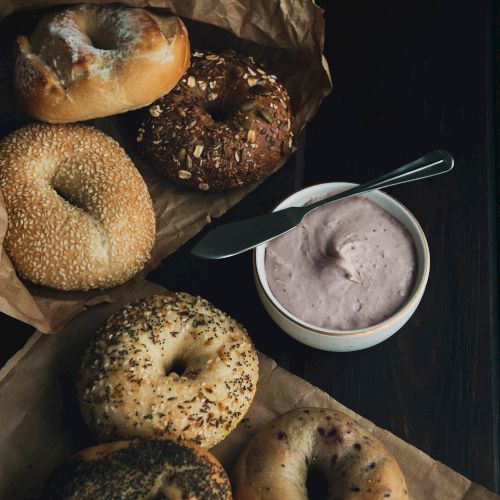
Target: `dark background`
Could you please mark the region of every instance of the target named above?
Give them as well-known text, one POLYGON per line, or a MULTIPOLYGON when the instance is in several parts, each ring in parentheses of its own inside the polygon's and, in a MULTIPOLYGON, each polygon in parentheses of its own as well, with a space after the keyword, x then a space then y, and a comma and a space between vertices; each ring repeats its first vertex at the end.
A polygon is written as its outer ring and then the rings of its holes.
MULTIPOLYGON (((345 405, 484 486, 499 492, 498 400, 497 383, 499 361, 495 195, 496 170, 495 149, 497 130, 495 104, 499 102, 496 83, 500 49, 500 30, 496 21, 498 7, 489 2, 423 1, 361 1, 340 0, 319 2, 326 9, 327 33, 325 53, 331 67, 334 89, 300 140, 300 150, 291 162, 216 223, 231 221, 268 211, 282 198, 301 186, 328 181, 363 182, 435 148, 449 149, 457 163, 452 174, 388 190, 413 211, 427 235, 431 252, 431 272, 427 290, 417 312, 400 332, 379 346, 355 353, 329 353, 311 349, 289 338, 270 320, 259 301, 253 283, 250 254, 223 261, 202 261, 190 256, 188 250, 198 237, 165 261, 149 278, 167 287, 203 295, 245 324, 258 348, 286 368, 324 390, 345 405)), ((6 361, 24 342, 33 330, 10 318, 0 317, 2 360, 6 361)))

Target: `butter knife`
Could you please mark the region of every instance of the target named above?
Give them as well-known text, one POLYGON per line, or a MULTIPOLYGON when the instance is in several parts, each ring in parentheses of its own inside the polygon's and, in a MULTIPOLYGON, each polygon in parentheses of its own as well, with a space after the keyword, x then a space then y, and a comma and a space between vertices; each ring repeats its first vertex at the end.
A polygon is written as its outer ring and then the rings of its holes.
POLYGON ((337 194, 318 201, 307 206, 291 207, 264 215, 220 226, 210 231, 191 249, 191 253, 201 258, 210 259, 221 259, 239 254, 277 237, 289 231, 301 223, 305 216, 319 207, 356 195, 378 189, 423 179, 448 172, 454 167, 454 158, 445 150, 435 150, 376 179, 337 194))

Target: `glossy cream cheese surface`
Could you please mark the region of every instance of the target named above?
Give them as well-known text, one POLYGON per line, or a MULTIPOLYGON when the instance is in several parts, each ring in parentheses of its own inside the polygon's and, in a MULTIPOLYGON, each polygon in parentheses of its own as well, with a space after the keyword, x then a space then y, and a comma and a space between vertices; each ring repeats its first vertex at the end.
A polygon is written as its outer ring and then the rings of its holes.
POLYGON ((386 211, 366 197, 356 196, 322 207, 308 215, 300 225, 288 233, 270 242, 266 249, 265 266, 268 283, 276 299, 295 316, 313 325, 335 330, 349 330, 367 327, 383 321, 395 312, 405 303, 414 285, 417 265, 414 243, 406 228, 386 211))

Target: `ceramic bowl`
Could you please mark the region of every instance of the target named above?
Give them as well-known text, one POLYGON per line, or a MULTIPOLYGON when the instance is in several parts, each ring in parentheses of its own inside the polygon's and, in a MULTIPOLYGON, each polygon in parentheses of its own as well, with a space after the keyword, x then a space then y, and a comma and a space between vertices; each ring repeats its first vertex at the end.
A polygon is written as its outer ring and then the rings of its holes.
MULTIPOLYGON (((404 225, 409 232, 415 244, 417 259, 417 275, 414 287, 405 304, 391 316, 382 322, 369 327, 352 330, 332 330, 316 326, 299 319, 283 307, 274 296, 268 284, 265 269, 265 260, 266 244, 259 245, 254 251, 254 275, 258 294, 266 310, 279 327, 296 340, 314 348, 330 351, 352 351, 364 349, 378 344, 393 335, 408 321, 415 311, 423 295, 428 279, 430 268, 430 258, 428 244, 423 231, 416 219, 402 204, 392 197, 381 191, 372 191, 364 195, 379 205, 404 225)), ((311 186, 299 191, 286 198, 273 211, 295 206, 302 206, 312 199, 323 197, 330 193, 346 190, 357 184, 333 182, 311 186)))

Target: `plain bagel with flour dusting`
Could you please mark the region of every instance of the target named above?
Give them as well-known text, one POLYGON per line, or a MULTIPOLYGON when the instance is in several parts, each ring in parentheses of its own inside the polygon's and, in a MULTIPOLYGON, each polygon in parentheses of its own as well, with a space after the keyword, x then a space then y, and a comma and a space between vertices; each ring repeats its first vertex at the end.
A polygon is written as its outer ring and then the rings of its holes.
POLYGON ((70 7, 58 13, 45 15, 30 37, 22 36, 18 38, 15 51, 14 82, 20 103, 27 113, 39 120, 55 123, 73 122, 111 115, 142 107, 167 93, 177 82, 189 65, 190 51, 186 28, 179 18, 172 16, 158 16, 141 9, 118 6, 79 5, 70 7))
POLYGON ((225 471, 215 457, 205 450, 191 443, 182 444, 169 440, 134 440, 108 443, 88 448, 73 456, 54 470, 44 487, 40 498, 50 500, 93 500, 122 498, 133 499, 151 499, 232 500, 231 487, 225 471))
POLYGON ((3 244, 17 271, 23 276, 34 283, 62 290, 84 290, 113 287, 129 279, 141 269, 149 259, 155 236, 155 221, 152 203, 148 190, 141 176, 126 153, 113 139, 97 129, 79 125, 32 124, 17 130, 0 140, 0 186, 6 207, 8 223, 3 244))
POLYGON ((210 448, 223 439, 245 415, 255 394, 258 377, 258 358, 248 335, 242 326, 205 300, 185 293, 170 293, 138 300, 113 314, 91 342, 83 357, 79 373, 78 393, 83 416, 90 429, 104 440, 133 437, 190 440, 205 448, 210 448))
POLYGON ((409 498, 405 480, 396 460, 372 434, 347 415, 333 410, 317 408, 303 408, 293 410, 278 417, 257 433, 241 454, 234 470, 235 499, 240 500, 307 500, 308 496, 306 485, 308 471, 315 468, 326 479, 328 490, 326 497, 330 500, 405 500, 409 498))

